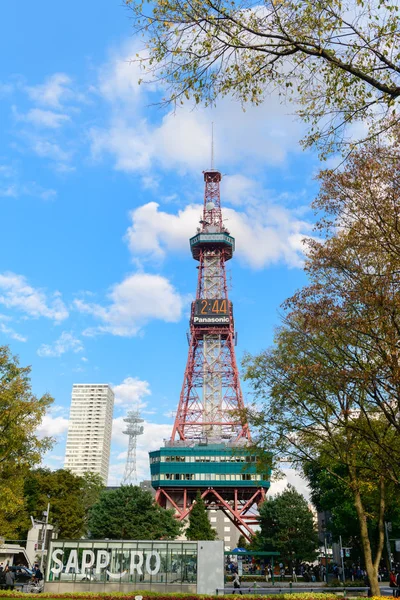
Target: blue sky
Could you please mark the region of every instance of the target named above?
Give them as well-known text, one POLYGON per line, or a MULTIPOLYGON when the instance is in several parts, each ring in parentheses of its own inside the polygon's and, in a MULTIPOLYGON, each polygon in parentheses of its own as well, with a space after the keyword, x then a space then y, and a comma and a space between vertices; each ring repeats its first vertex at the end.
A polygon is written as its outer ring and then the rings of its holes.
POLYGON ((203 193, 202 170, 210 166, 210 133, 212 120, 215 128, 215 164, 223 172, 222 201, 227 225, 236 239, 237 253, 229 265, 238 338, 238 360, 244 351, 256 352, 271 344, 281 302, 303 284, 301 238, 311 232, 313 215, 308 206, 318 191, 314 177, 319 167, 317 156, 302 151, 298 142, 305 130, 293 116, 293 105, 281 105, 276 95, 267 96, 262 107, 243 110, 236 102, 225 98, 213 110, 183 106, 175 114, 154 104, 164 94, 161 87, 138 85, 138 67, 128 60, 141 50, 141 41, 133 38, 128 11, 116 0, 72 0, 63 4, 47 0, 35 3, 26 1, 2 3, 0 10, 0 52, 3 59, 0 74, 0 344, 8 344, 24 365, 31 364, 33 389, 38 394, 51 392, 56 405, 39 430, 54 435, 58 441, 45 460, 53 469, 62 466, 72 383, 106 381, 115 387, 116 399, 110 483, 117 483, 122 477, 126 444, 122 431, 122 418, 130 404, 140 402, 147 425, 139 451, 139 472, 144 477, 147 471, 147 451, 160 445, 171 429, 171 414, 178 402, 187 353, 188 306, 195 292, 197 270, 189 251, 188 238, 195 232, 203 193))

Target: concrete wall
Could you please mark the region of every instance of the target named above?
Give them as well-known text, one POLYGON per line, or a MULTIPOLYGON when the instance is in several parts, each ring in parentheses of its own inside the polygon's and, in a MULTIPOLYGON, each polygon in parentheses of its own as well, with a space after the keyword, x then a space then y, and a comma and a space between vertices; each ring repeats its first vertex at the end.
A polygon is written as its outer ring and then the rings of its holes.
MULTIPOLYGON (((76 583, 70 582, 64 582, 46 582, 44 591, 48 594, 69 593, 83 592, 102 593, 112 594, 114 592, 128 592, 149 590, 162 593, 172 592, 187 593, 196 593, 196 584, 179 584, 175 585, 171 584, 167 585, 158 583, 148 584, 142 583, 134 584, 118 583, 80 582, 76 583)), ((211 593, 216 593, 215 590, 211 593)))
POLYGON ((224 587, 224 541, 198 541, 198 548, 197 573, 197 594, 215 594, 217 589, 224 587))

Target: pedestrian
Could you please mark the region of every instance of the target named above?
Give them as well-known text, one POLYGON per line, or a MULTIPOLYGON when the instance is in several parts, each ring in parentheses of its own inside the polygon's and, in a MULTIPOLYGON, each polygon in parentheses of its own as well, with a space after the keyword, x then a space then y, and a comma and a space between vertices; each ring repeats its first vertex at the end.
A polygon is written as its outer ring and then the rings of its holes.
POLYGON ((269 565, 266 565, 265 568, 265 579, 268 584, 269 581, 269 565))
POLYGON ((8 590, 12 590, 14 589, 15 575, 13 571, 9 569, 8 565, 5 570, 5 589, 8 590))
POLYGON ((37 584, 41 582, 43 579, 43 575, 40 569, 39 565, 35 565, 34 574, 35 580, 37 584))
POLYGON ((396 583, 395 596, 398 597, 400 596, 400 570, 396 575, 396 583))
POLYGON ((242 596, 242 594, 241 585, 239 576, 237 572, 234 574, 233 581, 233 588, 234 586, 233 594, 235 594, 235 592, 237 589, 242 596))
POLYGON ((297 582, 297 576, 295 567, 293 567, 292 574, 292 578, 293 582, 297 582))
POLYGON ((396 587, 397 589, 396 575, 394 571, 392 570, 390 571, 389 580, 389 585, 393 590, 393 597, 396 597, 396 587))

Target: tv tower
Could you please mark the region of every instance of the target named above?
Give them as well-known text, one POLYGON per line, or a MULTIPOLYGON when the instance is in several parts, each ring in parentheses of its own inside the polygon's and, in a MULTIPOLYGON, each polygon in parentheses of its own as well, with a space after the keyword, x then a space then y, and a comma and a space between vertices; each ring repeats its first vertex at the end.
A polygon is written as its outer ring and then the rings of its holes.
POLYGON ((196 235, 190 238, 190 246, 193 259, 198 263, 197 289, 196 298, 191 307, 189 345, 188 356, 182 389, 171 437, 164 447, 150 453, 152 485, 156 490, 156 500, 162 507, 174 508, 177 519, 183 520, 189 515, 198 489, 209 509, 221 509, 249 541, 254 532, 253 527, 258 521, 257 506, 264 500, 269 484, 270 473, 259 473, 258 457, 250 447, 251 437, 244 411, 244 406, 235 354, 235 331, 232 304, 229 300, 225 264, 234 255, 235 241, 223 223, 220 199, 221 173, 213 168, 213 155, 212 151, 212 168, 204 172, 205 190, 203 212, 196 235))
POLYGON ((128 450, 124 474, 122 485, 136 484, 137 480, 136 461, 137 437, 143 434, 144 428, 140 423, 145 422, 140 417, 139 409, 135 409, 129 411, 123 420, 127 423, 127 427, 123 433, 129 436, 128 450))

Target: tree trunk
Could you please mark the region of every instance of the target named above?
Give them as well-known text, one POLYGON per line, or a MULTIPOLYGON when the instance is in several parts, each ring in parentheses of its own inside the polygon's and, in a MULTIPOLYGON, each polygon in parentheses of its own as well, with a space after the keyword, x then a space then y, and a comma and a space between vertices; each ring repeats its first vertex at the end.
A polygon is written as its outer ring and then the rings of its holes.
POLYGON ((354 502, 358 517, 360 528, 360 535, 363 551, 366 569, 371 588, 372 596, 380 596, 380 591, 378 579, 378 570, 384 542, 384 530, 385 488, 383 478, 380 481, 380 509, 378 526, 379 530, 379 534, 375 561, 373 561, 372 556, 371 546, 368 533, 368 529, 366 516, 359 490, 358 483, 355 477, 352 477, 353 480, 354 502))

